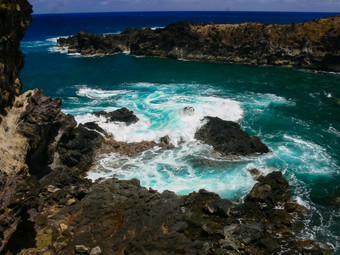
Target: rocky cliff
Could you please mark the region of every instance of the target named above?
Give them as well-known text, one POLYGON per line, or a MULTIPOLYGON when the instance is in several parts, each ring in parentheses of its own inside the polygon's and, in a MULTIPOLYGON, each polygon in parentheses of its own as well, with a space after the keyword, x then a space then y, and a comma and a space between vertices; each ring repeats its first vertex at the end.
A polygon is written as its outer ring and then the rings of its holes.
MULTIPOLYGON (((305 226, 301 223, 306 212, 305 208, 297 204, 288 193, 288 184, 280 172, 274 172, 263 177, 258 169, 250 171, 258 181, 242 204, 220 198, 217 194, 202 190, 182 197, 168 191, 162 193, 141 187, 138 180, 123 181, 114 178, 93 183, 83 176, 94 162, 96 154, 102 150, 104 145, 105 150, 117 150, 121 147, 126 151, 129 146, 139 151, 154 145, 117 144, 96 125, 92 123, 77 126, 73 116, 61 113, 61 99, 51 99, 38 89, 19 95, 19 88, 14 82, 23 63, 18 42, 6 44, 7 51, 3 65, 3 75, 8 83, 5 91, 13 100, 6 101, 5 114, 1 114, 0 133, 0 254, 141 254, 274 254, 279 252, 283 254, 332 254, 331 250, 327 244, 306 240, 299 240, 295 233, 305 226), (13 101, 12 107, 7 106, 13 101)), ((0 7, 6 9, 6 19, 2 19, 1 29, 9 28, 8 34, 15 38, 20 38, 30 18, 30 5, 24 1, 8 1, 0 7)), ((106 114, 107 118, 119 117, 120 119, 137 121, 127 108, 114 113, 106 114)), ((209 140, 213 139, 213 127, 209 127, 209 140)), ((245 144, 252 138, 247 137, 245 144)))
POLYGON ((87 56, 109 54, 125 51, 130 51, 132 55, 156 56, 190 60, 262 65, 274 65, 307 69, 340 72, 340 15, 297 24, 283 25, 252 23, 246 23, 234 25, 226 24, 217 25, 213 24, 201 25, 184 22, 173 23, 162 29, 153 30, 146 28, 128 29, 118 35, 97 35, 81 32, 68 38, 59 38, 58 47, 67 47, 70 53, 77 52, 87 56))
POLYGON ((19 49, 20 41, 23 37, 28 26, 31 21, 32 17, 31 18, 32 7, 26 0, 2 0, 0 3, 0 113, 4 115, 4 109, 13 103, 14 97, 20 93, 21 87, 21 81, 18 79, 19 73, 24 64, 24 56, 19 49))

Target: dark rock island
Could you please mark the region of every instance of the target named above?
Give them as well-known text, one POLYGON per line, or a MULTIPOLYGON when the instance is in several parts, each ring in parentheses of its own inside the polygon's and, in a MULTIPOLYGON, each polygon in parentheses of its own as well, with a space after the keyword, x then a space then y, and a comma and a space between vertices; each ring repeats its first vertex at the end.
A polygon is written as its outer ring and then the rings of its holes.
MULTIPOLYGON (((26 0, 1 1, 0 8, 0 86, 1 90, 0 157, 0 254, 89 254, 93 255, 98 254, 333 254, 329 245, 310 240, 300 240, 296 234, 305 227, 302 220, 308 211, 291 197, 288 184, 281 172, 273 172, 263 177, 258 170, 253 169, 251 173, 257 173, 257 182, 242 203, 222 199, 217 194, 202 190, 183 196, 178 196, 169 190, 162 193, 141 186, 138 180, 123 181, 114 178, 93 183, 84 177, 86 173, 95 162, 97 153, 104 147, 108 150, 111 144, 110 139, 94 122, 78 126, 73 116, 61 112, 61 99, 51 99, 38 89, 21 94, 18 75, 23 65, 23 56, 19 49, 19 43, 31 18, 32 8, 26 0)), ((185 41, 187 36, 192 36, 191 31, 182 30, 182 37, 177 38, 185 41)), ((143 44, 132 44, 136 52, 143 44)), ((176 32, 178 24, 167 28, 176 32)), ((150 145, 136 145, 140 150, 150 145)), ((124 145, 116 143, 111 150, 124 145)), ((122 110, 131 117, 132 113, 127 110, 122 110)), ((266 148, 256 140, 261 149, 266 148)), ((206 26, 200 26, 196 29, 204 29, 206 26)))
POLYGON ((130 125, 135 123, 139 120, 137 116, 135 115, 134 115, 133 111, 128 110, 126 107, 123 107, 123 108, 110 112, 101 111, 97 112, 93 112, 94 115, 98 117, 102 116, 106 118, 107 120, 107 122, 123 122, 127 125, 130 125))
POLYGON ((207 25, 179 22, 171 24, 162 29, 140 28, 126 30, 120 34, 100 35, 81 32, 68 38, 58 38, 58 47, 68 47, 68 53, 78 53, 88 56, 112 54, 127 51, 136 56, 154 56, 201 61, 263 65, 270 65, 292 67, 305 69, 340 72, 340 15, 296 24, 282 25, 251 23, 245 23, 233 25, 229 24, 211 24, 207 25))
POLYGON ((213 147, 215 151, 219 152, 223 156, 244 156, 257 154, 261 154, 269 152, 268 147, 263 143, 261 141, 259 137, 255 136, 250 137, 247 133, 242 130, 239 124, 231 121, 225 121, 217 117, 204 117, 207 123, 202 126, 195 134, 195 138, 213 147))

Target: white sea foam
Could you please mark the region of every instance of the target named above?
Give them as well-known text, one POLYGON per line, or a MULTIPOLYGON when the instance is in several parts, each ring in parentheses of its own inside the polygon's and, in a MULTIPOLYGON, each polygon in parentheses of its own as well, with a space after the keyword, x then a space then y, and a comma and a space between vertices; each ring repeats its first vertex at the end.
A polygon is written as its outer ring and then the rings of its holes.
POLYGON ((226 197, 231 197, 239 192, 246 194, 255 183, 244 171, 218 171, 214 172, 208 171, 203 171, 197 166, 190 164, 188 159, 198 157, 206 151, 203 145, 196 142, 183 144, 181 148, 162 152, 158 151, 158 148, 145 152, 141 156, 132 158, 112 153, 103 156, 99 163, 88 173, 88 178, 95 180, 101 177, 108 178, 116 176, 121 179, 127 179, 138 178, 143 186, 151 187, 160 191, 171 190, 179 194, 184 194, 201 189, 212 190, 226 197))
POLYGON ((281 96, 276 96, 278 95, 268 93, 264 94, 260 93, 251 93, 239 96, 243 99, 245 104, 252 104, 257 107, 263 108, 267 107, 271 105, 280 105, 295 106, 295 102, 288 100, 285 98, 281 96), (244 99, 248 98, 245 101, 244 99))
POLYGON ((89 88, 86 86, 81 86, 81 87, 77 92, 76 94, 79 96, 83 97, 87 97, 91 99, 104 99, 111 98, 120 94, 125 94, 130 92, 127 90, 109 90, 93 89, 89 88))
POLYGON ((118 31, 114 32, 102 33, 102 35, 113 35, 122 33, 124 31, 118 31))
MULTIPOLYGON (((154 26, 149 28, 151 28, 151 30, 161 29, 165 27, 163 26, 154 26)), ((144 29, 148 27, 143 27, 143 29, 144 29)))
POLYGON ((300 137, 296 137, 287 135, 284 135, 284 139, 286 139, 287 143, 283 143, 285 148, 286 149, 279 151, 283 154, 280 156, 284 158, 289 157, 290 164, 295 163, 296 165, 296 172, 300 173, 317 174, 325 174, 327 175, 333 172, 339 171, 339 167, 337 167, 333 161, 332 157, 327 153, 326 149, 310 141, 304 140, 300 137), (333 167, 329 167, 333 165, 333 167))
POLYGON ((328 133, 333 134, 339 137, 340 135, 340 131, 335 128, 331 125, 330 125, 327 131, 328 133))
MULTIPOLYGON (((84 87, 78 90, 77 95, 93 99, 111 99, 119 95, 120 97, 115 98, 115 102, 122 107, 125 106, 134 111, 140 120, 135 124, 127 126, 123 123, 106 123, 106 120, 94 117, 90 114, 75 117, 78 122, 95 121, 108 132, 114 134, 115 139, 119 141, 129 142, 152 141, 157 141, 162 137, 168 135, 172 143, 176 145, 183 140, 187 142, 192 141, 196 130, 202 125, 202 121, 205 116, 215 116, 227 120, 237 121, 242 118, 243 111, 238 102, 225 98, 220 98, 209 96, 200 96, 178 95, 174 93, 169 95, 169 91, 156 91, 152 93, 142 95, 138 92, 133 92, 129 90, 101 90, 84 87), (183 111, 183 107, 192 107, 196 110, 193 115, 186 115, 183 111)), ((136 86, 155 86, 150 84, 139 84, 136 86)))
POLYGON ((65 38, 68 36, 64 36, 60 37, 56 37, 50 38, 44 40, 30 41, 25 41, 21 42, 21 47, 25 49, 26 48, 31 50, 44 51, 47 49, 49 52, 53 53, 57 52, 62 53, 67 53, 67 47, 58 47, 56 46, 58 38, 65 38))
POLYGON ((67 54, 68 52, 68 47, 62 47, 52 46, 54 47, 49 47, 48 50, 50 53, 58 53, 67 54))
POLYGON ((165 27, 163 26, 155 26, 150 28, 153 30, 160 29, 161 29, 165 27))
POLYGON ((204 116, 216 116, 223 119, 237 121, 241 119, 243 115, 240 103, 234 100, 211 96, 220 91, 207 87, 202 90, 202 85, 192 84, 186 86, 187 93, 178 93, 179 90, 183 90, 183 84, 169 84, 165 85, 150 83, 125 84, 126 90, 102 90, 81 86, 77 93, 78 97, 92 99, 90 109, 97 111, 96 107, 109 102, 114 102, 114 106, 105 107, 105 111, 111 111, 124 106, 134 111, 139 119, 137 123, 127 126, 123 123, 106 123, 105 117, 97 117, 90 113, 82 114, 82 109, 75 119, 80 123, 91 121, 98 123, 104 129, 113 134, 116 140, 125 142, 158 141, 161 137, 168 135, 172 143, 177 147, 173 150, 162 152, 157 148, 144 152, 142 156, 131 158, 123 157, 117 154, 104 155, 103 159, 89 172, 89 178, 93 179, 116 176, 122 179, 138 178, 144 186, 153 188, 162 191, 167 189, 182 194, 187 194, 192 191, 202 189, 212 190, 226 197, 230 197, 239 192, 246 194, 255 183, 244 168, 237 171, 226 171, 221 166, 231 164, 229 160, 211 155, 212 151, 210 147, 197 142, 193 137, 196 131, 202 123, 204 116), (205 164, 209 168, 213 165, 220 166, 222 171, 202 170, 205 164), (193 107, 195 110, 193 115, 187 114, 183 111, 183 107, 193 107), (192 95, 192 90, 201 95, 192 95))
POLYGON ((43 40, 41 41, 22 41, 21 43, 21 47, 24 48, 30 48, 47 47, 53 45, 53 43, 51 41, 47 40, 43 40))

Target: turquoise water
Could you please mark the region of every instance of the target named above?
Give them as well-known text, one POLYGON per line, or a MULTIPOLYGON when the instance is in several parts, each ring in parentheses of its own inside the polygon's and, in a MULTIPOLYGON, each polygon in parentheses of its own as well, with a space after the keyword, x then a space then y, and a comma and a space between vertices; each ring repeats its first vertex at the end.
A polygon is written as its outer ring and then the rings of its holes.
MULTIPOLYGON (((222 197, 239 200, 247 194, 254 184, 248 170, 255 167, 266 173, 277 170, 282 171, 290 184, 292 195, 311 210, 311 216, 305 220, 308 228, 299 235, 305 238, 328 241, 338 251, 340 244, 340 217, 339 208, 330 203, 330 196, 340 196, 340 75, 273 67, 262 67, 181 61, 157 58, 137 58, 124 53, 112 56, 88 58, 60 53, 55 47, 57 33, 53 31, 53 36, 38 38, 28 35, 22 45, 22 49, 26 55, 26 64, 21 76, 24 84, 24 90, 40 87, 50 96, 63 98, 63 112, 75 115, 77 122, 95 121, 120 141, 135 142, 145 140, 158 140, 163 136, 168 135, 176 146, 175 150, 159 151, 158 147, 133 158, 123 157, 116 154, 103 155, 102 160, 88 173, 91 179, 116 176, 122 179, 138 178, 144 186, 162 191, 168 189, 180 194, 185 194, 202 188, 219 193, 222 197), (202 124, 201 119, 207 115, 236 121, 251 135, 257 135, 271 148, 271 153, 257 157, 241 158, 235 161, 219 157, 213 153, 210 147, 198 143, 194 138, 195 131, 202 124), (114 110, 121 107, 126 107, 134 111, 141 121, 128 127, 121 124, 107 124, 104 119, 94 117, 91 112, 101 110, 114 110), (182 109, 187 106, 195 107, 195 113, 192 117, 184 115, 182 109)), ((149 24, 157 27, 163 24, 149 24)))

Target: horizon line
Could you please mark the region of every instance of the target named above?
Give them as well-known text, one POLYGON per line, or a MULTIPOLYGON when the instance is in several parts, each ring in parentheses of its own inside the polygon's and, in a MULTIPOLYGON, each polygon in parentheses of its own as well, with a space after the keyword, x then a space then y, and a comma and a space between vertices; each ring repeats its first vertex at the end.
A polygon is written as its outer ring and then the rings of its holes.
POLYGON ((118 11, 98 12, 67 12, 43 13, 34 13, 34 10, 32 14, 33 15, 54 15, 75 14, 96 14, 123 13, 158 13, 165 12, 163 13, 186 12, 202 12, 206 13, 213 12, 220 12, 231 13, 235 12, 235 13, 239 12, 260 13, 322 13, 339 14, 340 16, 340 11, 330 12, 332 11, 318 11, 320 12, 314 11, 241 11, 233 10, 235 11, 229 10, 212 10, 208 11, 202 10, 189 11, 191 10, 182 10, 178 11, 174 10, 170 11, 161 10, 157 11, 118 11))

